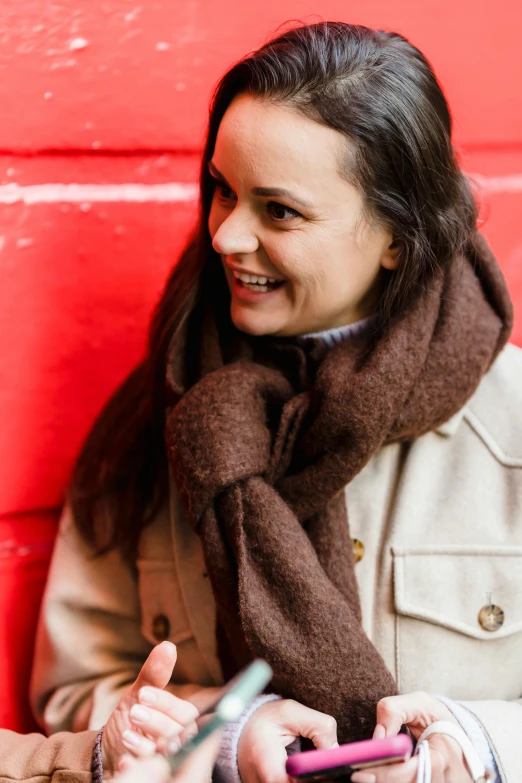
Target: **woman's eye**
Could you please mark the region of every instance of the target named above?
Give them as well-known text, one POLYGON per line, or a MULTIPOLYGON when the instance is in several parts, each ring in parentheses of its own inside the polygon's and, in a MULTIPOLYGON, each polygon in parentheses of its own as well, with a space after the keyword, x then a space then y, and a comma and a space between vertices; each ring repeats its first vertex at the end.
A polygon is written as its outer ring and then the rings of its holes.
POLYGON ((218 195, 221 200, 226 201, 235 200, 235 195, 233 191, 225 184, 219 181, 215 181, 215 189, 218 195))
POLYGON ((283 205, 277 202, 267 202, 267 210, 269 214, 274 220, 279 221, 285 221, 297 217, 301 217, 300 213, 293 209, 283 205))

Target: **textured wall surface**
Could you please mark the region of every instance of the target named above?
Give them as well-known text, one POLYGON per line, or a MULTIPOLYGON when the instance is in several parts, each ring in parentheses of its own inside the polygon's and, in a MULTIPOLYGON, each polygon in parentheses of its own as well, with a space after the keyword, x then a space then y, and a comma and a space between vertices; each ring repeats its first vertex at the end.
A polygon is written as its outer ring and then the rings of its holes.
POLYGON ((146 323, 164 280, 194 224, 197 168, 209 96, 218 77, 232 61, 264 42, 285 20, 331 18, 394 29, 408 36, 431 59, 453 107, 456 140, 465 170, 475 178, 485 233, 498 256, 518 307, 514 340, 522 344, 522 66, 519 37, 522 26, 522 6, 515 0, 505 0, 494 8, 483 0, 366 0, 355 4, 342 0, 266 0, 262 3, 218 0, 0 0, 0 523, 0 563, 29 550, 44 553, 50 548, 53 524, 79 444, 105 399, 143 352, 146 323))
MULTIPOLYGON (((166 275, 193 224, 198 158, 209 98, 217 78, 232 61, 263 42, 286 20, 326 18, 358 22, 398 30, 411 38, 431 59, 451 102, 455 119, 455 135, 466 170, 476 176, 485 231, 501 261, 515 298, 522 298, 522 89, 522 60, 518 37, 522 24, 522 9, 514 0, 505 0, 495 13, 484 0, 456 4, 438 0, 368 0, 364 4, 325 0, 318 4, 293 0, 272 0, 259 4, 227 0, 149 0, 141 5, 137 0, 66 0, 50 3, 39 0, 3 0, 0 6, 0 342, 0 460, 0 514, 60 505, 71 461, 88 426, 104 399, 142 352, 145 324, 166 275)), ((522 325, 519 318, 514 338, 522 343, 522 325)))

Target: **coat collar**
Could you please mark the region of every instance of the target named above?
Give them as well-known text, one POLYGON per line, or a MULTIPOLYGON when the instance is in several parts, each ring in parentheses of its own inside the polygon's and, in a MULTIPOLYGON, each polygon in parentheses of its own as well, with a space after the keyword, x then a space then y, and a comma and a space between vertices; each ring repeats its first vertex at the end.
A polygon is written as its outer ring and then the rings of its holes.
POLYGON ((455 435, 464 417, 466 410, 466 404, 455 414, 448 420, 441 425, 435 430, 438 434, 446 437, 450 437, 455 435))

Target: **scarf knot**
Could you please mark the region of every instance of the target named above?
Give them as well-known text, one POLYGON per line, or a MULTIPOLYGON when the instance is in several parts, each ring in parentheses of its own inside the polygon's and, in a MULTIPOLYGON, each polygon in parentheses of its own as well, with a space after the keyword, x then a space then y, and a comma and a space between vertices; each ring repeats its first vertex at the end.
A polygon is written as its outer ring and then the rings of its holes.
MULTIPOLYGON (((344 489, 386 442, 411 440, 435 428, 455 414, 469 399, 507 340, 512 322, 511 305, 500 270, 483 240, 478 239, 470 258, 456 258, 445 276, 439 275, 410 309, 361 348, 352 342, 335 345, 311 372, 303 347, 244 339, 244 354, 230 364, 224 361, 218 324, 211 322, 199 344, 199 367, 208 368, 167 414, 166 439, 169 462, 188 517, 200 535, 217 606, 220 654, 225 674, 231 674, 255 656, 267 659, 274 671, 274 687, 281 694, 336 717, 341 742, 371 737, 378 700, 397 691, 393 677, 363 631, 344 489)), ((175 375, 181 359, 178 352, 169 363, 168 381, 176 388, 175 375)))

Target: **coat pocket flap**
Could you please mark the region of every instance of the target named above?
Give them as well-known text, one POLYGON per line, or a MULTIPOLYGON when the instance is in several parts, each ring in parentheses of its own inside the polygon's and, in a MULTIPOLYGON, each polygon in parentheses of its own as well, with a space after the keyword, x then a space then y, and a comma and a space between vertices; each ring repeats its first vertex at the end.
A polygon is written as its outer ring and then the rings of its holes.
POLYGON ((477 639, 488 641, 507 637, 522 631, 522 547, 452 546, 432 547, 393 548, 395 609, 398 614, 430 622, 477 639), (489 603, 499 606, 504 613, 503 625, 494 631, 485 630, 480 624, 479 613, 489 603))

